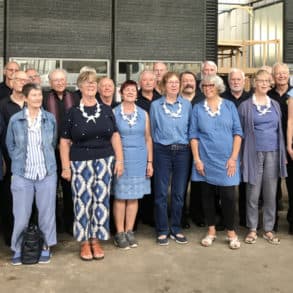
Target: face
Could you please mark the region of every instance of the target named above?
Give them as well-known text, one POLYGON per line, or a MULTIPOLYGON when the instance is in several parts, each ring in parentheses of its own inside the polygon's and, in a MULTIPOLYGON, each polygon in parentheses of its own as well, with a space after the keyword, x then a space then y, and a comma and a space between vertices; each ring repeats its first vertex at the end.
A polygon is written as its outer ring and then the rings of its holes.
POLYGON ((275 84, 276 86, 287 85, 289 80, 289 72, 287 67, 280 65, 276 67, 274 71, 274 78, 275 84))
POLYGON ((190 95, 191 94, 195 94, 196 88, 196 82, 194 76, 191 74, 183 74, 182 78, 181 79, 181 90, 182 94, 186 94, 190 95))
POLYGON ((230 74, 229 85, 232 92, 242 92, 244 88, 245 82, 245 81, 241 72, 233 72, 230 74))
POLYGON ((204 82, 202 85, 203 94, 204 94, 207 99, 213 98, 218 95, 218 92, 215 86, 215 84, 211 83, 204 82))
POLYGON ((65 90, 67 86, 67 82, 65 74, 61 71, 55 71, 57 72, 53 72, 50 77, 50 84, 51 88, 57 92, 58 93, 63 93, 65 90))
POLYGON ((112 80, 108 78, 103 78, 99 83, 99 87, 98 89, 101 97, 108 98, 113 98, 115 90, 114 84, 112 80))
POLYGON ((203 68, 202 71, 203 75, 207 76, 214 75, 217 73, 215 66, 207 63, 205 63, 203 68))
POLYGON ((41 84, 41 80, 40 76, 36 70, 34 69, 28 69, 26 72, 29 78, 32 83, 35 83, 40 85, 41 84))
POLYGON ((173 75, 167 80, 166 85, 166 94, 169 95, 177 95, 179 93, 180 83, 179 78, 177 76, 173 75))
POLYGON ((4 71, 4 75, 5 75, 7 79, 11 80, 13 79, 13 75, 17 72, 19 71, 19 65, 17 63, 13 62, 9 62, 9 64, 8 62, 4 71))
POLYGON ((95 97, 97 92, 98 87, 96 79, 90 78, 87 80, 82 82, 79 87, 82 95, 82 97, 95 97))
POLYGON ((28 108, 32 108, 36 109, 41 107, 42 105, 43 96, 42 95, 42 91, 37 89, 32 89, 29 93, 27 97, 25 97, 25 101, 27 104, 28 108))
POLYGON ((262 95, 266 94, 271 87, 270 86, 270 74, 268 73, 264 73, 256 76, 255 81, 255 92, 256 94, 260 94, 262 95))
POLYGON ((13 87, 13 91, 18 92, 16 93, 21 93, 22 91, 23 86, 29 82, 30 81, 26 73, 22 71, 17 71, 14 76, 12 85, 13 87))
POLYGON ((141 77, 140 80, 140 86, 143 91, 153 91, 156 85, 156 79, 154 74, 150 72, 144 72, 141 77))
POLYGON ((156 63, 154 66, 153 70, 155 74, 157 82, 161 82, 162 79, 165 74, 166 72, 167 74, 167 68, 165 64, 163 63, 156 63))
POLYGON ((136 86, 132 85, 129 85, 124 88, 122 93, 121 94, 123 98, 123 101, 128 102, 132 102, 134 103, 137 97, 137 91, 136 86))

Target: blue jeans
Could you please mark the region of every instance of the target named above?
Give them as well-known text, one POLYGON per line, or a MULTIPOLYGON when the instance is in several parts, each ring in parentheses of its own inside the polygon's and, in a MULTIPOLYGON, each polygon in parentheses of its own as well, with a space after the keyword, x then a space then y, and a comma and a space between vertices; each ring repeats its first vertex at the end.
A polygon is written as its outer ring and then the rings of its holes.
POLYGON ((154 144, 154 171, 155 169, 154 177, 155 199, 155 212, 156 228, 158 236, 163 235, 168 235, 170 231, 173 234, 177 234, 181 232, 181 221, 182 209, 184 201, 184 195, 189 174, 190 150, 189 145, 170 145, 166 146, 159 144, 154 144), (171 176, 171 213, 170 228, 169 230, 168 217, 168 190, 170 178, 171 176))
POLYGON ((32 206, 34 198, 35 198, 38 211, 38 221, 40 230, 43 232, 45 238, 45 242, 48 246, 52 246, 57 243, 56 234, 55 208, 56 206, 56 190, 57 178, 56 174, 47 176, 41 180, 32 180, 16 175, 12 175, 11 185, 11 189, 13 197, 13 206, 14 224, 11 245, 11 249, 15 252, 21 252, 22 233, 29 224, 29 220, 31 215, 32 206))

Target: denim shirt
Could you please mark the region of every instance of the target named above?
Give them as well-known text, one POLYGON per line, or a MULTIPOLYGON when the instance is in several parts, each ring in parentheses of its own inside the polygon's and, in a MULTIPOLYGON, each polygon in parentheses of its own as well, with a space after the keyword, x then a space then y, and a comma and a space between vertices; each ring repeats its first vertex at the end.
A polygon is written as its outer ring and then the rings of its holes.
MULTIPOLYGON (((25 108, 23 110, 13 115, 10 120, 8 125, 6 137, 6 143, 8 152, 11 159, 11 169, 13 174, 18 175, 23 177, 25 173, 25 168, 27 152, 28 136, 28 124, 27 119, 25 113, 25 108)), ((42 149, 44 154, 46 170, 47 170, 47 175, 50 175, 56 172, 57 166, 56 167, 55 149, 57 141, 57 133, 56 122, 53 114, 41 109, 42 113, 41 127, 42 139, 42 149)))

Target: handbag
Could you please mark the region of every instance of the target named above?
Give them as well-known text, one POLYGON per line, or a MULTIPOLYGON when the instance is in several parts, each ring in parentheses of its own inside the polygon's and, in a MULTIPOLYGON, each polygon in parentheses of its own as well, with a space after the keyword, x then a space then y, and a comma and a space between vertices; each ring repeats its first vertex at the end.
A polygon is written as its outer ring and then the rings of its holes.
POLYGON ((23 234, 22 233, 23 238, 21 248, 21 258, 22 264, 34 264, 38 263, 40 257, 44 242, 44 237, 42 232, 37 225, 33 224, 24 229, 23 234))

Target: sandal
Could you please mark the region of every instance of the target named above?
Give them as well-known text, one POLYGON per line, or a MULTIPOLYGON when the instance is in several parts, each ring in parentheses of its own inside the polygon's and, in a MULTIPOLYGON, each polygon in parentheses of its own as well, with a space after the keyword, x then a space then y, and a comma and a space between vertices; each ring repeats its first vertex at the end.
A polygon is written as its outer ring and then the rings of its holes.
POLYGON ((244 240, 245 243, 250 244, 255 244, 257 239, 257 235, 256 231, 250 231, 247 235, 244 240))
POLYGON ((81 243, 80 250, 80 258, 83 260, 88 261, 93 259, 93 255, 92 254, 90 245, 88 241, 84 241, 86 242, 81 243))
POLYGON ((92 240, 91 243, 91 247, 93 255, 93 258, 97 260, 100 260, 104 258, 104 252, 102 248, 97 240, 92 240))
POLYGON ((208 247, 212 245, 216 238, 216 235, 211 235, 207 234, 201 241, 201 245, 205 247, 208 247))
POLYGON ((240 248, 241 244, 237 236, 233 237, 234 238, 227 237, 227 241, 229 242, 229 248, 235 250, 240 248))
POLYGON ((280 244, 280 240, 279 238, 275 236, 273 232, 266 232, 263 234, 263 238, 269 242, 269 243, 274 245, 278 245, 280 244))

